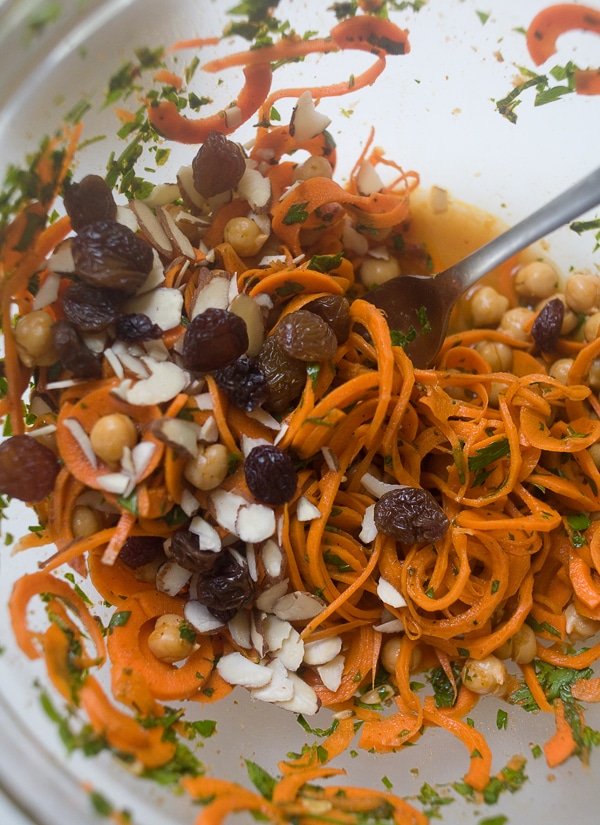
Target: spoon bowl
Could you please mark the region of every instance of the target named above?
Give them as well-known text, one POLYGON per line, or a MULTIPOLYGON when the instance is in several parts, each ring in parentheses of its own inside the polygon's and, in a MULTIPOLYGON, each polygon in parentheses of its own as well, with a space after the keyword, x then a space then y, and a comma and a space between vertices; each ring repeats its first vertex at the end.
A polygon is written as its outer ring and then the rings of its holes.
POLYGON ((395 344, 402 345, 416 368, 428 368, 434 363, 447 333, 451 313, 459 298, 471 287, 496 267, 534 242, 578 217, 600 203, 600 167, 535 212, 457 263, 433 277, 409 274, 396 277, 369 291, 363 298, 384 311, 395 344))

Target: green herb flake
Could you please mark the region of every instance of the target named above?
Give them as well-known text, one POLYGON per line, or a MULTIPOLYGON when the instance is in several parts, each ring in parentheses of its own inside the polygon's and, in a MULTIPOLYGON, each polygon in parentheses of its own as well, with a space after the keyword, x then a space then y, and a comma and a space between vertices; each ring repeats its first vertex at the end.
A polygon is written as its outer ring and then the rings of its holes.
POLYGON ((275 779, 264 769, 256 763, 247 759, 245 761, 249 779, 263 797, 269 801, 272 800, 274 790, 277 783, 275 779))
POLYGON ((500 708, 497 712, 496 721, 496 725, 499 730, 506 730, 508 723, 508 715, 506 711, 500 708))
POLYGON ((131 615, 131 611, 118 611, 113 614, 110 619, 108 625, 109 632, 116 627, 121 627, 126 625, 131 615))
POLYGON ((300 203, 293 204, 289 209, 283 219, 283 223, 286 225, 292 225, 305 222, 308 218, 310 214, 305 210, 309 202, 308 201, 300 203))

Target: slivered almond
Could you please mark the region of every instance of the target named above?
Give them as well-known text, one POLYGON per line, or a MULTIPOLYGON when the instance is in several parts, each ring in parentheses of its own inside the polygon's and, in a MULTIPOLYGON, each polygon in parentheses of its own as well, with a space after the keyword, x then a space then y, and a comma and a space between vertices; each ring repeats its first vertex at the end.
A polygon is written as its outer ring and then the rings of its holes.
POLYGON ((315 666, 325 664, 333 660, 340 652, 342 648, 342 638, 339 636, 330 636, 316 641, 305 644, 304 661, 306 664, 315 666))
POLYGON ((345 657, 340 654, 329 662, 319 666, 316 668, 317 672, 326 688, 333 692, 338 690, 342 681, 345 662, 345 657))
POLYGON ((281 428, 281 424, 272 416, 260 407, 247 413, 248 417, 252 418, 270 429, 278 432, 281 428))
POLYGON ((321 613, 325 606, 323 601, 309 592, 301 591, 294 591, 283 596, 273 605, 272 612, 277 616, 282 619, 290 621, 298 621, 309 620, 315 617, 321 613))
POLYGON ((361 164, 357 175, 356 184, 360 194, 366 196, 380 192, 384 185, 374 166, 369 161, 365 160, 361 164))
POLYGON ((108 473, 97 476, 96 481, 97 486, 105 491, 118 495, 124 495, 131 483, 131 477, 124 473, 116 472, 114 473, 108 473))
POLYGON ((307 716, 315 715, 318 711, 321 704, 319 699, 313 688, 305 682, 295 673, 290 673, 289 676, 294 688, 294 693, 292 699, 282 702, 278 702, 277 705, 289 711, 307 716))
POLYGON ((191 517, 196 514, 200 506, 198 501, 191 491, 186 488, 183 489, 181 497, 180 505, 186 516, 191 517))
POLYGON ((193 628, 202 634, 212 633, 223 627, 223 622, 212 615, 206 606, 197 600, 188 600, 185 605, 183 612, 185 618, 193 628))
POLYGON ((75 266, 71 248, 72 238, 67 238, 58 245, 47 260, 46 265, 51 272, 63 275, 72 274, 75 270, 75 266))
POLYGON ((136 479, 142 478, 157 448, 155 443, 147 439, 141 439, 132 449, 131 453, 134 467, 134 471, 136 479))
POLYGON ((54 303, 58 299, 59 288, 62 278, 58 272, 50 271, 38 290, 33 300, 33 311, 42 309, 54 303))
POLYGON ((148 241, 160 254, 166 257, 172 257, 174 253, 173 245, 169 237, 154 211, 148 204, 140 200, 132 199, 128 204, 135 215, 139 224, 141 230, 148 241))
POLYGON ((74 418, 66 418, 63 422, 65 427, 69 430, 84 454, 86 458, 95 470, 98 466, 98 459, 92 447, 90 438, 79 421, 74 418))
POLYGON ((264 665, 256 663, 247 658, 237 651, 222 656, 216 666, 220 676, 231 685, 240 685, 249 688, 257 688, 268 684, 271 680, 274 672, 264 665))
POLYGON ((286 668, 280 660, 274 659, 265 665, 272 673, 272 677, 269 683, 262 687, 251 690, 252 697, 257 700, 271 703, 291 700, 294 695, 294 685, 286 668))
POLYGON ((380 480, 370 473, 365 473, 361 478, 361 485, 372 495, 379 498, 388 492, 394 490, 401 489, 406 485, 393 484, 387 483, 380 480))
POLYGON ((192 575, 191 571, 185 569, 173 560, 169 560, 160 566, 157 572, 156 579, 156 587, 158 591, 171 596, 176 596, 189 581, 192 575))
POLYGON ((154 186, 148 197, 144 198, 143 203, 152 208, 159 206, 164 206, 174 202, 180 198, 180 191, 178 185, 174 183, 163 183, 154 186))
POLYGON ((272 193, 270 179, 264 176, 259 170, 251 168, 247 168, 237 186, 237 192, 242 198, 246 200, 252 209, 258 211, 265 210, 270 204, 272 197, 272 193))

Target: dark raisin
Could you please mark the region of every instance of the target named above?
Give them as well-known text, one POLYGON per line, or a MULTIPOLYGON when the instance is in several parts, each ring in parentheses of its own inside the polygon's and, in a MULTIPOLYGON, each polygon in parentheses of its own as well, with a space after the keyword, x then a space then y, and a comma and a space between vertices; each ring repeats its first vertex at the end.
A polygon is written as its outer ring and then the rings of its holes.
POLYGON ((217 556, 216 552, 204 550, 200 547, 199 536, 184 528, 176 531, 172 537, 170 547, 170 552, 173 557, 182 567, 195 573, 205 573, 210 571, 214 566, 217 556))
POLYGON ((419 488, 403 487, 386 493, 375 503, 374 516, 376 525, 379 531, 394 538, 405 544, 412 544, 416 542, 435 542, 444 536, 449 526, 449 519, 429 491, 419 488))
POLYGON ((288 355, 273 336, 269 336, 264 343, 258 355, 258 363, 267 383, 267 399, 264 404, 265 408, 276 415, 282 415, 300 396, 305 386, 307 374, 305 363, 288 355))
POLYGON ((68 287, 63 294, 63 310, 67 319, 81 332, 93 333, 102 331, 117 319, 124 294, 117 291, 94 286, 80 282, 75 282, 68 287))
POLYGON ((64 195, 64 204, 71 221, 71 225, 74 231, 79 232, 85 225, 101 220, 114 220, 117 213, 117 207, 110 188, 103 178, 97 175, 90 174, 86 176, 79 182, 71 183, 67 188, 64 195))
POLYGON ((274 334, 281 347, 291 356, 305 362, 319 361, 332 358, 337 350, 337 339, 331 327, 319 316, 306 310, 300 310, 290 313, 282 318, 277 325, 274 334))
POLYGON ((127 227, 115 221, 101 220, 84 226, 72 242, 72 249, 75 271, 81 280, 93 285, 118 290, 126 294, 133 294, 143 285, 153 265, 154 258, 151 246, 127 227))
POLYGON ((317 315, 329 325, 335 334, 338 344, 342 344, 348 339, 350 332, 350 305, 348 301, 345 297, 337 295, 331 295, 327 296, 322 296, 310 302, 304 306, 304 309, 317 315))
POLYGON ((242 564, 234 555, 226 550, 219 553, 213 554, 214 563, 210 571, 200 574, 197 586, 197 599, 217 618, 224 622, 231 620, 241 608, 252 603, 254 596, 254 587, 246 565, 242 564))
POLYGON ((214 308, 209 308, 195 317, 186 330, 183 341, 183 362, 186 369, 204 372, 220 369, 232 363, 245 353, 249 343, 246 325, 242 318, 226 310, 214 308))
POLYGON ((101 362, 83 342, 73 325, 67 319, 60 319, 52 325, 52 336, 55 349, 64 368, 80 378, 100 378, 102 374, 101 362))
POLYGON ((245 478, 250 491, 257 499, 268 504, 277 505, 290 501, 295 494, 298 480, 296 471, 292 460, 289 455, 279 448, 271 445, 260 445, 252 449, 247 456, 244 463, 245 478))
POLYGON ((208 135, 206 140, 192 161, 193 180, 195 189, 206 199, 235 188, 244 174, 246 167, 244 155, 239 145, 229 140, 219 132, 213 131, 208 135))
POLYGON ((138 342, 158 339, 162 337, 163 331, 160 326, 152 322, 148 316, 142 313, 133 313, 120 316, 116 321, 115 330, 116 337, 121 340, 127 342, 138 342))
POLYGON ((214 372, 214 378, 217 384, 225 393, 232 403, 241 409, 250 412, 260 406, 268 399, 268 387, 266 379, 256 359, 243 356, 230 365, 214 372))
POLYGON ((37 441, 34 437, 27 435, 15 435, 4 441, 0 446, 0 493, 10 497, 29 502, 39 502, 52 492, 60 467, 57 457, 49 448, 37 441))
POLYGON ((119 559, 129 567, 136 569, 153 561, 163 555, 164 537, 156 536, 129 536, 122 548, 119 554, 119 559))
POLYGON ((564 316, 565 307, 562 301, 558 297, 548 301, 540 311, 534 320, 531 331, 532 337, 535 343, 540 350, 544 352, 552 352, 556 350, 559 339, 564 316))

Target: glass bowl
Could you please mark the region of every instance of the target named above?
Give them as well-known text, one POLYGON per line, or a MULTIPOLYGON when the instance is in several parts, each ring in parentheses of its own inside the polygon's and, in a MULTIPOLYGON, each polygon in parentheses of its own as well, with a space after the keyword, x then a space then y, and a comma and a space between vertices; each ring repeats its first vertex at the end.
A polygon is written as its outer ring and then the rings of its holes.
MULTIPOLYGON (((523 91, 510 119, 497 105, 521 82, 538 73, 547 76, 550 89, 567 84, 549 70, 572 62, 581 67, 598 65, 598 38, 595 32, 570 31, 558 38, 558 53, 538 68, 527 51, 524 30, 546 3, 535 0, 506 0, 492 9, 476 0, 430 0, 424 3, 389 3, 392 20, 409 33, 410 53, 388 57, 385 70, 372 86, 338 97, 322 99, 318 108, 332 119, 329 129, 338 147, 338 179, 345 181, 374 128, 374 142, 405 169, 419 173, 424 202, 436 186, 460 213, 456 234, 440 227, 438 259, 451 264, 478 244, 482 235, 463 231, 475 209, 490 214, 485 230, 493 234, 531 212, 597 166, 599 98, 571 93, 547 95, 555 98, 544 105, 533 87, 523 91)), ((220 0, 158 2, 154 0, 66 0, 62 3, 19 0, 0 3, 0 139, 3 169, 19 164, 76 111, 83 115, 84 128, 76 172, 104 174, 109 153, 121 154, 128 140, 119 136, 115 105, 136 111, 136 90, 105 106, 107 83, 126 65, 138 65, 141 47, 158 48, 186 39, 220 37, 228 22, 245 18, 220 0)), ((74 748, 60 720, 66 712, 50 686, 42 663, 26 659, 15 643, 6 609, 12 584, 24 572, 33 571, 48 550, 13 555, 6 545, 0 556, 0 787, 26 820, 39 825, 98 822, 111 812, 130 812, 132 823, 193 823, 199 808, 173 789, 136 776, 105 752, 91 758, 74 748)), ((580 821, 593 821, 600 801, 600 765, 594 751, 588 766, 573 759, 552 772, 534 750, 552 734, 552 718, 509 708, 506 728, 498 729, 498 702, 490 698, 472 712, 475 723, 491 742, 498 771, 515 753, 527 756, 527 780, 517 793, 504 793, 496 804, 468 801, 452 786, 466 770, 466 756, 460 745, 441 730, 431 730, 415 747, 389 756, 347 753, 338 764, 347 770, 347 782, 422 800, 425 808, 437 810, 443 822, 461 823, 538 821, 558 825, 576 814, 580 821), (448 805, 427 798, 427 789, 439 791, 448 805)), ((312 740, 293 714, 250 699, 240 687, 223 702, 194 710, 196 718, 217 721, 217 734, 203 740, 196 753, 209 773, 248 785, 248 761, 276 774, 278 761, 312 740)), ((358 75, 372 63, 371 55, 354 52, 308 58, 277 69, 274 80, 276 87, 302 87, 358 75)), ((595 231, 577 232, 567 228, 557 231, 539 247, 566 278, 573 268, 599 268, 595 231)), ((334 12, 321 3, 282 0, 273 14, 299 32, 327 33, 336 22, 334 12)), ((242 83, 241 70, 234 67, 216 77, 198 69, 189 85, 196 95, 212 97, 215 112, 235 98, 242 83)), ((27 532, 36 519, 30 510, 13 504, 2 523, 6 544, 27 532)), ((156 181, 171 181, 180 164, 192 161, 194 146, 174 145, 167 161, 147 174, 156 181)), ((197 50, 201 64, 217 55, 246 49, 248 43, 234 35, 197 50)), ((256 125, 252 118, 236 133, 242 143, 251 139, 256 125)), ((290 117, 293 101, 288 98, 276 103, 283 123, 290 117)), ((191 61, 193 49, 174 54, 174 71, 191 61)), ((592 708, 586 717, 591 728, 600 728, 600 712, 592 708)), ((322 710, 313 725, 328 727, 329 714, 322 710)), ((145 73, 139 88, 151 80, 145 73)))

